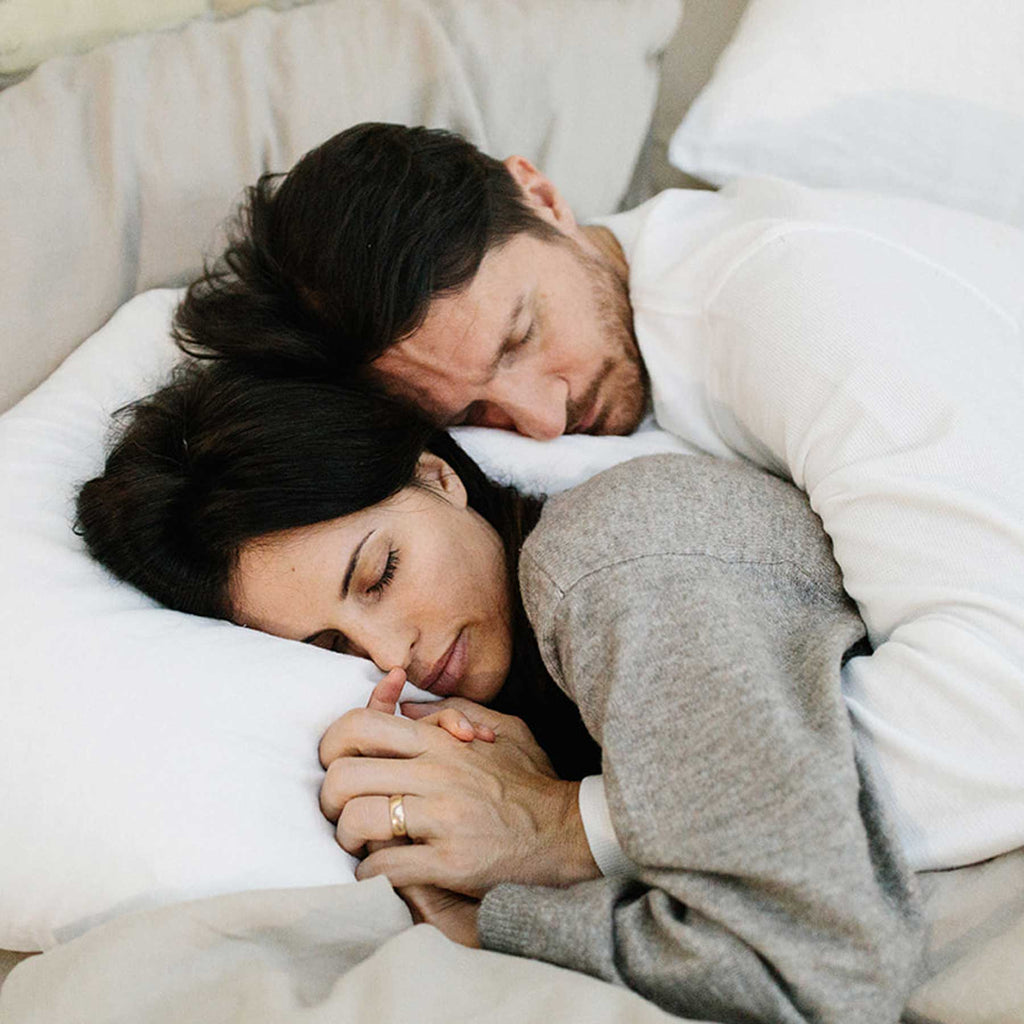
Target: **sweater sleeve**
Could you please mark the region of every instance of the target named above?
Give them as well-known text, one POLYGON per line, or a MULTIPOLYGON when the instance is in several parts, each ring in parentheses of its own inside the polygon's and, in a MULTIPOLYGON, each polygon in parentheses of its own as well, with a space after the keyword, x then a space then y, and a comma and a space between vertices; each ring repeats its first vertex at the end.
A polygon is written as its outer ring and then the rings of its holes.
POLYGON ((893 851, 856 765, 848 718, 840 697, 839 672, 843 654, 862 634, 862 625, 837 588, 787 562, 747 562, 689 550, 626 558, 583 575, 564 591, 529 561, 523 568, 547 593, 538 632, 550 670, 579 706, 588 727, 602 746, 607 800, 624 852, 639 866, 635 877, 605 878, 563 889, 504 885, 487 894, 480 913, 481 940, 488 948, 542 959, 628 986, 673 1013, 719 1021, 879 1023, 898 1019, 911 984, 921 937, 907 875, 893 851))

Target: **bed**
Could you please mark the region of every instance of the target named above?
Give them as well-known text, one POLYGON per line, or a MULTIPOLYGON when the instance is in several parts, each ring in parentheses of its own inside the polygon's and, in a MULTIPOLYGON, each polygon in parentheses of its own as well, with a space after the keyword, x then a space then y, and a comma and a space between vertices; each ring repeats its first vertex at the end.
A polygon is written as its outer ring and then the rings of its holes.
MULTIPOLYGON (((583 219, 632 206, 666 187, 714 187, 743 172, 904 194, 946 203, 1024 227, 1024 15, 1012 0, 993 0, 982 13, 951 2, 906 1, 898 15, 846 0, 823 7, 801 0, 395 0, 260 4, 235 0, 94 5, 93 16, 56 17, 62 5, 10 1, 0 7, 0 162, 6 187, 0 200, 0 411, 0 567, 0 948, 0 1017, 13 1023, 71 1021, 325 1020, 650 1021, 671 1019, 632 993, 541 963, 459 948, 411 918, 386 883, 357 883, 316 808, 315 738, 337 713, 364 702, 374 677, 360 663, 160 610, 91 566, 69 528, 73 487, 99 467, 108 413, 159 383, 176 358, 166 330, 179 290, 217 248, 222 222, 244 186, 352 122, 385 120, 453 127, 496 156, 520 151, 549 173, 583 219)), ((931 940, 906 1020, 976 1024, 1024 1021, 1024 850, 982 864, 919 876, 931 940)), ((470 430, 462 438, 487 469, 529 487, 554 492, 626 457, 687 447, 654 429, 626 438, 564 438, 550 445, 470 430)))

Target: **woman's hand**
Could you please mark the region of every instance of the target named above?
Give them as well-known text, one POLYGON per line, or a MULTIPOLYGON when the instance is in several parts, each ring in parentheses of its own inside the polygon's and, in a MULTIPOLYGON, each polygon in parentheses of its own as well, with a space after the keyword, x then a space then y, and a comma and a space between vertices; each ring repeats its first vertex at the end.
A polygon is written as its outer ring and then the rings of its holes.
POLYGON ((415 923, 426 923, 435 926, 451 940, 469 947, 479 948, 480 944, 477 921, 480 901, 450 891, 427 885, 414 885, 398 888, 398 893, 410 908, 415 923))
POLYGON ((456 697, 435 705, 403 705, 407 713, 424 716, 417 720, 401 719, 374 707, 349 712, 330 727, 320 743, 320 758, 328 770, 320 794, 321 809, 337 826, 338 843, 349 852, 361 856, 369 842, 392 839, 389 796, 402 795, 410 843, 372 851, 356 870, 359 879, 385 874, 394 886, 431 885, 476 897, 503 881, 559 886, 599 875, 584 834, 578 810, 578 784, 558 779, 527 727, 520 720, 456 697), (463 720, 493 732, 493 742, 458 738, 438 723, 463 720))
MULTIPOLYGON (((456 738, 468 742, 475 738, 487 742, 494 742, 494 731, 480 722, 472 721, 464 714, 453 707, 446 707, 430 712, 431 704, 416 704, 407 702, 402 713, 440 727, 456 738), (409 708, 428 709, 419 713, 409 713, 409 708)), ((406 674, 402 668, 394 667, 377 683, 367 703, 367 708, 392 715, 396 712, 398 699, 406 681, 406 674)))
MULTIPOLYGON (((411 885, 396 890, 411 911, 414 923, 426 923, 438 928, 451 940, 466 946, 476 948, 480 946, 477 922, 480 901, 454 892, 429 885, 411 885)), ((389 846, 405 844, 405 840, 394 839, 388 841, 367 843, 367 848, 371 853, 389 846)))

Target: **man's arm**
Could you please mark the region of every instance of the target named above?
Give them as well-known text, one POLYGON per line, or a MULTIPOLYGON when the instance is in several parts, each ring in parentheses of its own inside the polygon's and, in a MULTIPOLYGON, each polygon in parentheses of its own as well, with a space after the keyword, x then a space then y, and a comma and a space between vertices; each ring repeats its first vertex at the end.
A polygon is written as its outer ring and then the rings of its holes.
POLYGON ((856 728, 885 787, 908 860, 917 871, 971 863, 1024 843, 1024 533, 1024 337, 1018 284, 1024 282, 1024 236, 978 222, 961 242, 992 275, 991 291, 907 248, 862 231, 801 226, 756 248, 732 269, 702 313, 699 347, 707 359, 707 399, 723 438, 738 452, 796 483, 806 494, 831 538, 846 590, 857 603, 874 648, 873 656, 853 659, 844 673, 844 686, 856 728), (1016 298, 1016 306, 998 303, 999 292, 1016 298))

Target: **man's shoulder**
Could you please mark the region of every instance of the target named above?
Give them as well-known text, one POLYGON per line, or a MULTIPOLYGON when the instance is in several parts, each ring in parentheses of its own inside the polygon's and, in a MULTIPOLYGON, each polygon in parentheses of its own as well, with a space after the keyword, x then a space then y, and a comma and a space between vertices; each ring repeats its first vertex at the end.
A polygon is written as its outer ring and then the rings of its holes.
POLYGON ((600 222, 614 233, 621 246, 629 266, 630 296, 635 308, 659 313, 687 313, 698 309, 741 266, 766 251, 772 243, 784 238, 798 250, 808 229, 825 229, 833 237, 847 232, 842 215, 843 202, 835 196, 825 197, 819 192, 774 179, 754 178, 738 180, 717 193, 700 190, 665 190, 638 208, 600 222))
POLYGON ((1005 272, 1007 262, 1014 262, 1019 283, 1019 258, 1024 249, 1024 231, 969 213, 911 197, 876 194, 859 190, 814 188, 770 177, 737 178, 719 191, 666 190, 639 207, 603 222, 622 239, 631 268, 637 270, 640 285, 652 284, 668 273, 673 287, 679 287, 678 270, 684 269, 712 290, 744 264, 771 262, 784 250, 791 261, 805 259, 812 266, 829 259, 845 260, 874 247, 898 250, 907 262, 926 261, 973 280, 978 262, 989 273, 1005 272))

